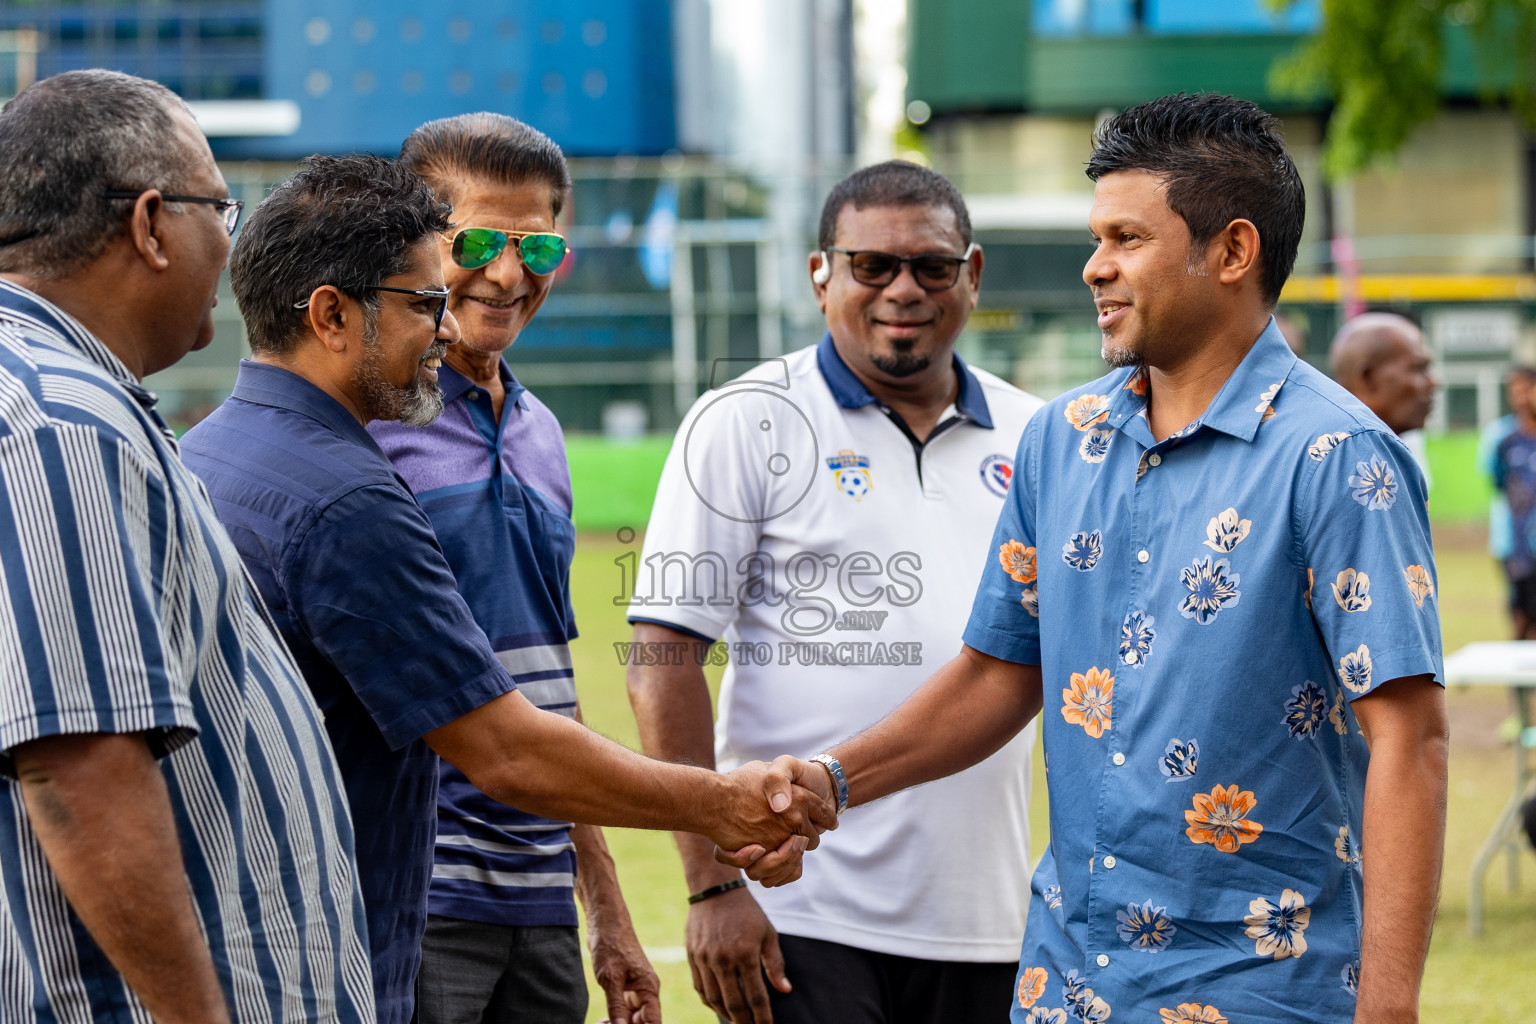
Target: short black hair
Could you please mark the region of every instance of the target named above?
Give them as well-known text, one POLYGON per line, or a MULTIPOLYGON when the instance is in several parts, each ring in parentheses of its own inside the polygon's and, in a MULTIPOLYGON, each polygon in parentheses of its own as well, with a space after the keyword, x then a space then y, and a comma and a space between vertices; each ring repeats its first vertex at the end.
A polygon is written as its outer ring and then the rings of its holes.
POLYGON ((499 113, 477 112, 438 119, 425 123, 410 133, 403 143, 399 159, 404 166, 427 179, 446 202, 456 202, 452 192, 455 177, 466 176, 511 186, 540 181, 550 187, 552 213, 558 218, 572 185, 568 164, 558 145, 545 134, 517 119, 499 113))
POLYGON ((130 201, 108 199, 102 194, 108 190, 183 192, 197 156, 178 134, 174 112, 191 113, 182 99, 161 84, 114 71, 90 69, 65 72, 36 82, 7 103, 0 116, 0 272, 16 272, 47 279, 60 277, 97 259, 124 230, 133 205, 130 201))
POLYGON ((837 220, 843 209, 850 204, 857 210, 873 207, 946 206, 953 210, 957 228, 964 246, 969 246, 973 239, 972 227, 965 202, 959 191, 949 179, 930 169, 908 161, 892 160, 858 169, 836 184, 828 194, 821 213, 817 247, 823 251, 834 245, 837 220))
POLYGON ((1299 173, 1284 144, 1278 119, 1251 102, 1226 95, 1177 93, 1135 106, 1105 120, 1095 134, 1094 148, 1085 173, 1094 181, 1113 172, 1143 169, 1163 179, 1167 206, 1187 223, 1193 246, 1202 247, 1234 220, 1246 219, 1254 224, 1260 239, 1261 288, 1266 301, 1273 307, 1294 266, 1305 217, 1305 192, 1299 173))
POLYGON ((233 247, 229 274, 253 353, 277 354, 290 350, 302 335, 305 313, 293 307, 322 285, 331 285, 364 303, 371 316, 377 307, 377 296, 368 288, 407 269, 410 249, 425 238, 448 229, 451 208, 439 200, 425 180, 394 161, 370 155, 311 156, 291 178, 276 187, 249 218, 233 247))

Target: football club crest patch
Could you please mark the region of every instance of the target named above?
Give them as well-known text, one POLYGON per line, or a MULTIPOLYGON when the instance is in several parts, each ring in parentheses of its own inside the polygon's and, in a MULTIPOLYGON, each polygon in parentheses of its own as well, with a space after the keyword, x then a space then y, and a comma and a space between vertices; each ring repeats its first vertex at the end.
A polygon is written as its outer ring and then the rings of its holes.
POLYGON ((860 500, 872 490, 869 456, 855 454, 852 450, 842 449, 837 455, 826 458, 827 465, 833 472, 836 484, 840 492, 856 500, 860 500))
POLYGON ((983 460, 980 467, 980 474, 983 482, 989 491, 1000 497, 1006 497, 1013 473, 1013 463, 1011 458, 1001 454, 993 454, 983 460))

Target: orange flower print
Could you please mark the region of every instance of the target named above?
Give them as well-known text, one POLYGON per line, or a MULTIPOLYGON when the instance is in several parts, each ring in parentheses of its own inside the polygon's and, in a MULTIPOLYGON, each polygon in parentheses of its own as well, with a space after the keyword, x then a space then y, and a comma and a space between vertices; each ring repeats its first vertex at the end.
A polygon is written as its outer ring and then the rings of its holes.
POLYGON ((1303 593, 1303 597, 1305 605, 1309 612, 1312 611, 1312 598, 1314 586, 1314 573, 1313 569, 1309 567, 1306 571, 1307 583, 1303 593))
POLYGON ((1137 367, 1130 375, 1123 386, 1123 390, 1127 390, 1137 395, 1144 396, 1148 394, 1148 375, 1145 367, 1137 367))
POLYGON ((1022 584, 1028 585, 1035 582, 1037 574, 1036 547, 1026 546, 1019 541, 1010 539, 999 547, 999 562, 1012 579, 1022 584))
POLYGON ((1023 969, 1018 984, 1018 1000, 1021 1008, 1028 1009, 1043 995, 1048 977, 1046 970, 1040 967, 1031 967, 1023 969))
POLYGON ((1163 1024, 1228 1024, 1228 1021, 1215 1006, 1196 1003, 1182 1003, 1176 1009, 1160 1008, 1159 1013, 1163 1024))
POLYGON ((1064 410, 1064 415, 1077 430, 1084 431, 1108 419, 1110 400, 1108 396, 1087 394, 1079 397, 1071 401, 1064 410))
POLYGON ((1098 739, 1111 727, 1113 690, 1114 680, 1109 670, 1092 667, 1085 673, 1073 673, 1070 679, 1071 687, 1062 691, 1063 704, 1061 712, 1066 722, 1081 725, 1090 737, 1098 739))
POLYGON ((1411 594, 1417 607, 1422 608, 1425 598, 1434 596, 1434 584, 1427 571, 1423 565, 1416 564, 1405 567, 1404 574, 1411 594))
POLYGON ((1194 844, 1211 844, 1222 853, 1236 853, 1241 845, 1254 842, 1263 830, 1262 825, 1245 817, 1257 805, 1253 791, 1240 791, 1237 785, 1223 787, 1218 785, 1209 794, 1198 793, 1193 796, 1194 809, 1184 811, 1187 824, 1186 834, 1194 844))

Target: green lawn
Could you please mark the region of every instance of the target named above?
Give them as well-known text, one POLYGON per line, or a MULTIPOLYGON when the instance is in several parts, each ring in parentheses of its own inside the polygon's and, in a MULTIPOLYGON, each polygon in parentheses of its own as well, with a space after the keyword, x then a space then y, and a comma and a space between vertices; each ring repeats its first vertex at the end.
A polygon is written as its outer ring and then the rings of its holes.
MULTIPOLYGON (((1440 1024, 1480 1024, 1488 1020, 1536 1022, 1536 859, 1524 855, 1522 887, 1512 894, 1505 887, 1503 861, 1490 873, 1484 937, 1474 941, 1466 933, 1468 871, 1474 852, 1510 792, 1511 749, 1496 737, 1508 710, 1507 697, 1492 691, 1454 691, 1447 695, 1452 712, 1450 808, 1445 877, 1440 912, 1426 978, 1422 1019, 1440 1024)), ((638 743, 613 642, 627 638, 617 559, 639 543, 619 544, 614 532, 582 535, 573 572, 575 602, 582 633, 573 653, 586 719, 593 727, 629 745, 638 743)), ((664 1010, 669 1024, 713 1024, 713 1018, 696 999, 682 955, 686 892, 677 855, 668 835, 611 829, 608 836, 637 928, 662 977, 664 1010)), ((1477 639, 1504 639, 1506 627, 1501 606, 1502 585, 1476 534, 1459 529, 1439 534, 1440 603, 1447 651, 1477 639)), ((1031 815, 1035 858, 1043 851, 1048 834, 1038 750, 1031 815)), ((594 984, 591 1021, 603 1017, 602 999, 594 984)), ((602 524, 605 528, 644 523, 642 518, 602 524)))
MULTIPOLYGON (((571 469, 576 523, 582 531, 614 534, 624 527, 643 531, 648 518, 657 484, 672 438, 668 435, 649 435, 628 443, 613 443, 598 435, 571 434, 566 439, 571 469)), ((1485 522, 1490 488, 1474 464, 1478 434, 1464 431, 1428 437, 1426 448, 1434 484, 1430 505, 1432 519, 1437 523, 1485 522)))

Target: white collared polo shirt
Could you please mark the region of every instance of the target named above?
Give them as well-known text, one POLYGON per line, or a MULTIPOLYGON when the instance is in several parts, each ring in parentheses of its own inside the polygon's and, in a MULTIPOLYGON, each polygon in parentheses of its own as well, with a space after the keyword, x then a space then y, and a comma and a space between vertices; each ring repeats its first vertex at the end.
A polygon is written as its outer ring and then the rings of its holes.
MULTIPOLYGON (((960 392, 923 444, 860 383, 838 356, 828 333, 819 345, 764 364, 699 398, 683 423, 667 460, 636 572, 629 620, 655 622, 726 645, 729 658, 720 693, 715 755, 722 771, 753 759, 818 753, 881 719, 957 653, 1013 469, 1018 438, 1040 400, 955 358, 960 392)), ((1029 849, 1027 811, 1033 724, 996 754, 965 772, 851 810, 805 861, 804 877, 793 886, 756 890, 757 897, 778 931, 891 954, 936 960, 999 962, 1016 958, 1028 904, 1029 849)))

